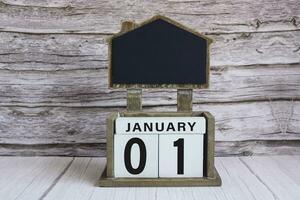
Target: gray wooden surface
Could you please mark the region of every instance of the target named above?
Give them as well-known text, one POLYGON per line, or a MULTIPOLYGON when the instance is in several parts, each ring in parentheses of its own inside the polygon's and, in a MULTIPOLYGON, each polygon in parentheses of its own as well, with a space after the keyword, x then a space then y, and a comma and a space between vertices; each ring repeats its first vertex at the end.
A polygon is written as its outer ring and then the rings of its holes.
MULTIPOLYGON (((286 154, 300 154, 300 8, 298 0, 234 1, 194 1, 174 0, 166 1, 156 0, 152 1, 144 0, 103 1, 97 0, 86 1, 78 0, 47 1, 25 0, 1 0, 0 6, 0 155, 66 155, 99 156, 105 155, 105 120, 110 112, 126 109, 126 94, 124 90, 109 90, 107 82, 107 38, 119 31, 121 20, 133 20, 141 22, 156 14, 163 14, 214 39, 211 51, 211 83, 209 89, 194 91, 194 110, 210 111, 216 118, 216 154, 223 156, 233 155, 286 154)), ((145 90, 143 96, 143 105, 146 110, 159 111, 176 111, 176 90, 145 90)))
POLYGON ((31 200, 39 199, 70 200, 88 200, 97 199, 106 200, 110 199, 131 200, 135 199, 156 200, 189 200, 191 199, 204 200, 295 200, 300 199, 300 176, 299 172, 300 162, 300 156, 262 156, 254 157, 228 157, 216 158, 216 167, 219 172, 223 182, 221 187, 178 187, 146 188, 102 188, 96 186, 101 173, 105 166, 105 158, 75 157, 0 157, 0 183, 1 187, 0 194, 0 198, 8 200, 14 199, 31 200))

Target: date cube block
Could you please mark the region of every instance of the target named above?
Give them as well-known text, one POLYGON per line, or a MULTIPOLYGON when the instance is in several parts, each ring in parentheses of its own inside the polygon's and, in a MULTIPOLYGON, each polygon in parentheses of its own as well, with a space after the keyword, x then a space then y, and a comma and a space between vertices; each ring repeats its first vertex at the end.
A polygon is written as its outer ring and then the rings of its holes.
POLYGON ((130 177, 132 178, 136 177, 151 178, 158 178, 158 135, 134 134, 133 135, 129 134, 123 135, 117 133, 114 137, 114 167, 115 177, 130 177))
POLYGON ((203 177, 203 152, 204 148, 203 143, 203 134, 169 134, 163 135, 162 133, 159 137, 159 177, 203 177))

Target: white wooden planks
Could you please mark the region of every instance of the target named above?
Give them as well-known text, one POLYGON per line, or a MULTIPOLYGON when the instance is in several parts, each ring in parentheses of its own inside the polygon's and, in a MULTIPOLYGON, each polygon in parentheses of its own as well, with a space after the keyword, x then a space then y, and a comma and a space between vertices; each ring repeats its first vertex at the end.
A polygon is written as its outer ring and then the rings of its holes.
POLYGON ((12 157, 0 157, 0 186, 0 199, 56 199, 77 200, 102 199, 107 200, 112 199, 116 200, 137 199, 159 199, 163 200, 167 199, 182 200, 194 199, 217 200, 238 200, 243 199, 248 200, 293 200, 298 199, 300 192, 299 188, 300 186, 298 169, 300 166, 300 156, 283 156, 265 157, 232 157, 216 158, 216 166, 222 178, 223 183, 222 187, 199 187, 139 188, 103 188, 97 187, 97 182, 105 166, 105 159, 101 158, 75 158, 72 162, 72 158, 65 157, 61 158, 57 157, 12 157))
POLYGON ((216 160, 216 166, 219 171, 220 175, 222 179, 223 186, 220 188, 226 199, 257 199, 264 200, 273 198, 272 194, 267 190, 266 186, 261 183, 247 168, 238 158, 227 157, 225 158, 220 158, 216 160))
MULTIPOLYGON (((69 169, 59 181, 48 194, 44 196, 44 199, 66 199, 79 200, 90 199, 95 190, 100 189, 97 186, 97 182, 105 166, 105 158, 91 158, 85 157, 79 158, 78 156, 73 162, 69 169)), ((101 199, 104 197, 102 195, 101 199)))
POLYGON ((172 199, 173 200, 203 199, 208 200, 238 200, 242 199, 249 200, 292 200, 299 199, 300 191, 300 179, 299 174, 300 160, 300 156, 279 156, 265 157, 230 157, 216 158, 216 166, 222 178, 223 183, 221 187, 196 187, 138 188, 105 188, 97 187, 97 182, 105 166, 105 158, 92 158, 86 157, 82 158, 58 157, 0 157, 0 199, 27 199, 31 200, 40 199, 47 199, 86 200, 99 199, 110 200, 108 199, 121 200, 144 199, 149 200, 153 199, 162 200, 172 199))
POLYGON ((60 157, 62 158, 54 157, 0 157, 0 169, 1 167, 0 175, 0 199, 27 199, 29 200, 34 199, 38 199, 47 191, 68 165, 71 162, 72 158, 68 157, 60 157))
POLYGON ((300 162, 299 164, 300 156, 292 156, 290 157, 252 157, 254 158, 249 157, 241 158, 241 160, 249 169, 263 184, 267 186, 268 190, 272 192, 274 199, 278 199, 293 200, 300 199, 300 188, 299 175, 294 175, 295 173, 299 174, 300 162))

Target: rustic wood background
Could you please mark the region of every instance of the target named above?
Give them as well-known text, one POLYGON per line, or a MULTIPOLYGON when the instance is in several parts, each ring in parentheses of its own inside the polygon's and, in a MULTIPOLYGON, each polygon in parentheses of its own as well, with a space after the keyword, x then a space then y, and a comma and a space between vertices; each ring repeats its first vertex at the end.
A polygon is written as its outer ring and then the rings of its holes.
MULTIPOLYGON (((211 51, 211 88, 194 92, 194 110, 209 110, 216 118, 216 145, 217 155, 288 154, 300 154, 300 6, 298 0, 219 0, 215 1, 205 0, 178 0, 170 1, 154 0, 111 0, 107 1, 95 0, 86 1, 82 0, 39 1, 35 0, 0 0, 0 155, 60 155, 101 156, 105 155, 105 120, 110 112, 124 110, 126 103, 126 92, 122 90, 109 90, 107 80, 107 38, 119 31, 122 20, 134 20, 139 23, 157 14, 165 15, 214 39, 211 51)), ((155 111, 176 111, 176 90, 145 90, 143 104, 145 109, 155 111)))

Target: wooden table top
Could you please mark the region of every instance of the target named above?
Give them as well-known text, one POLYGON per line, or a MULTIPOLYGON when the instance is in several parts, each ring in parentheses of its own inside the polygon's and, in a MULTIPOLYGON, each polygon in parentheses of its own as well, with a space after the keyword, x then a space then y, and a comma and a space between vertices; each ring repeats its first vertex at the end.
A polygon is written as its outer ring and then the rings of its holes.
POLYGON ((212 200, 216 199, 235 200, 253 199, 270 200, 276 199, 289 200, 295 200, 300 199, 300 156, 267 156, 262 157, 216 157, 216 166, 222 179, 223 185, 220 187, 192 187, 128 188, 103 188, 96 186, 101 173, 104 169, 106 161, 105 158, 91 157, 0 157, 0 199, 66 199, 74 200, 77 199, 83 200, 100 199, 118 199, 122 200, 131 199, 141 199, 145 200, 149 199, 170 199, 174 200, 179 199, 199 199, 212 200))

